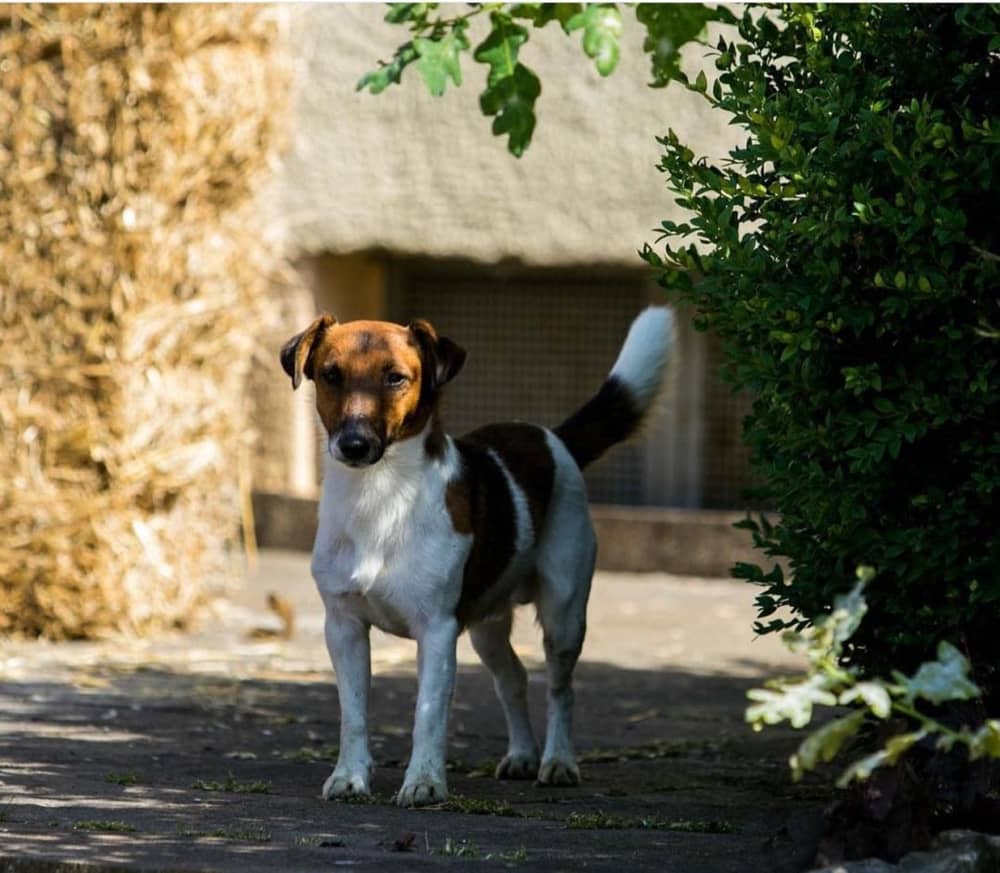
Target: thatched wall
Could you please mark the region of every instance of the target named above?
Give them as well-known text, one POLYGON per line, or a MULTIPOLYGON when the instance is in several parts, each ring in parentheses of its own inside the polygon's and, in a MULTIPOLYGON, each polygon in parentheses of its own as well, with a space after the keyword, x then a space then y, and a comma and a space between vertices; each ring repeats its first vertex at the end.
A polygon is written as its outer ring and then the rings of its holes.
POLYGON ((107 6, 17 6, 0 9, 0 630, 74 639, 119 630, 138 632, 185 623, 211 588, 227 578, 249 485, 245 380, 278 262, 262 244, 253 197, 282 132, 288 81, 274 12, 259 6, 107 6))

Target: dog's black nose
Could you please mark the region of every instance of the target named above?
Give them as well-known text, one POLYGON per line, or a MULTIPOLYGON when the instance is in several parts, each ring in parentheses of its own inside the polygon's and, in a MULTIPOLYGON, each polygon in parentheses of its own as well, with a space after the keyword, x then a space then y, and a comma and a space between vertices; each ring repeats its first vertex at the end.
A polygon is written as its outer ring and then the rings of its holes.
POLYGON ((348 461, 355 462, 364 460, 368 457, 371 450, 371 442, 365 437, 356 433, 342 435, 338 441, 337 445, 342 456, 348 461))

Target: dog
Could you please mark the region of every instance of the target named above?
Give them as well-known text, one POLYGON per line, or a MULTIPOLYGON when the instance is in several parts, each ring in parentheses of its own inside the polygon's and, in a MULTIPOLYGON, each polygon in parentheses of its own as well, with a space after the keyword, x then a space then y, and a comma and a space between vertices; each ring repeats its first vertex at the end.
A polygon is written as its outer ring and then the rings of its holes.
POLYGON ((306 378, 315 382, 317 412, 327 435, 327 456, 311 570, 325 607, 325 639, 336 676, 341 713, 339 757, 321 792, 325 799, 369 794, 373 762, 369 747, 370 626, 418 641, 418 690, 410 759, 396 801, 401 807, 438 803, 447 797, 446 767, 447 725, 456 669, 456 642, 465 629, 492 678, 508 725, 508 749, 496 770, 496 778, 535 779, 542 785, 569 786, 581 780, 572 743, 573 671, 582 647, 597 547, 581 469, 636 431, 659 393, 673 345, 673 316, 667 308, 653 306, 638 315, 605 382, 588 402, 555 429, 517 422, 488 425, 458 438, 445 434, 438 414, 442 391, 461 371, 467 352, 423 319, 405 326, 381 321, 338 322, 325 313, 284 345, 279 358, 295 389, 306 378), (524 668, 509 641, 514 606, 533 602, 543 634, 548 685, 546 737, 541 755, 529 718, 524 668))

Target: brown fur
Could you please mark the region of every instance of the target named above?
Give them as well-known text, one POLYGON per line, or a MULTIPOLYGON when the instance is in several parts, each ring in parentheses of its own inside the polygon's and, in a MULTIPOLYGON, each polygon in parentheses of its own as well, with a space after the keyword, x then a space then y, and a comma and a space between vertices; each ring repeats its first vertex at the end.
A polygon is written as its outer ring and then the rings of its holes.
POLYGON ((312 350, 327 328, 336 323, 335 319, 325 312, 304 331, 294 336, 284 344, 280 352, 280 361, 287 374, 291 377, 293 390, 297 389, 303 377, 313 379, 312 350))
POLYGON ((421 358, 404 327, 380 322, 357 321, 334 326, 325 331, 313 355, 313 367, 317 390, 317 410, 328 433, 336 433, 345 417, 358 416, 370 420, 380 437, 388 442, 406 438, 420 432, 427 419, 417 422, 421 390, 421 358), (407 378, 399 388, 386 385, 386 375, 397 372, 407 378))
POLYGON ((304 376, 315 381, 317 389, 317 410, 328 433, 335 434, 346 417, 366 418, 385 445, 421 434, 430 421, 425 447, 429 455, 440 456, 446 443, 436 413, 441 387, 459 371, 465 359, 465 352, 445 337, 438 337, 430 323, 420 320, 407 327, 382 321, 358 321, 339 324, 325 313, 304 331, 289 341, 282 350, 282 363, 296 387, 304 376), (400 373, 406 381, 396 386, 386 383, 389 373, 400 373))

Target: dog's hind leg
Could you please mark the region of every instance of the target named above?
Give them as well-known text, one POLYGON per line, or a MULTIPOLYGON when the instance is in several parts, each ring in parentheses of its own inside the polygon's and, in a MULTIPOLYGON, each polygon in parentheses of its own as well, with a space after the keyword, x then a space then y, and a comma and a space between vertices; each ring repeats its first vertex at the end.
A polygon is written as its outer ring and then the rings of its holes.
POLYGON ((537 568, 540 581, 535 601, 545 647, 545 664, 548 675, 548 719, 545 732, 545 746, 537 780, 544 785, 575 785, 581 780, 573 750, 573 673, 587 629, 587 604, 597 551, 596 542, 586 503, 569 494, 554 508, 539 549, 537 568))
POLYGON ((512 623, 512 614, 509 609, 504 615, 472 625, 469 630, 474 649, 493 676, 495 690, 503 708, 508 730, 508 751, 494 772, 497 779, 535 779, 539 766, 539 751, 531 725, 527 703, 527 678, 525 669, 510 643, 509 637, 512 623))
POLYGON ((574 699, 572 676, 582 645, 585 633, 585 603, 559 603, 551 599, 547 600, 543 594, 538 605, 544 635, 543 639, 548 680, 547 719, 545 745, 538 780, 541 784, 562 785, 576 785, 581 779, 575 759, 572 735, 572 720, 574 699))

